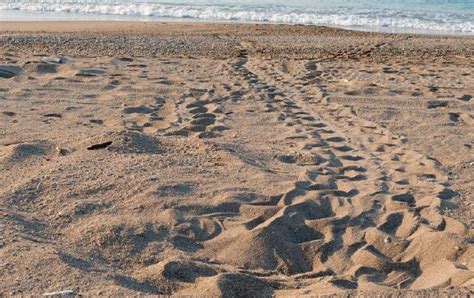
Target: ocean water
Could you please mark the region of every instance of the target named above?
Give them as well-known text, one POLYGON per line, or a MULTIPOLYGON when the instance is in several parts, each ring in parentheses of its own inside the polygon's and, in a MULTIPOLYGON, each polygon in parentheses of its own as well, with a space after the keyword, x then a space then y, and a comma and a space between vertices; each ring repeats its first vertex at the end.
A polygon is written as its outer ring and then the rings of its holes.
POLYGON ((160 0, 0 0, 0 20, 129 20, 152 21, 169 20, 182 21, 244 22, 300 24, 311 24, 373 31, 448 34, 474 35, 474 0, 313 0, 160 0))

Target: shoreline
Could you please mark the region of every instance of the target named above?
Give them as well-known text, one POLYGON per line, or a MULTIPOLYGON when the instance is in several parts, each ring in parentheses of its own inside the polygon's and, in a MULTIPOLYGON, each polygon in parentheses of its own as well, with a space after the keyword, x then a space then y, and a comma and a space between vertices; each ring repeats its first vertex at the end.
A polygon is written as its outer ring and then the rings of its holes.
POLYGON ((419 11, 413 7, 387 7, 376 5, 369 8, 362 5, 349 5, 349 9, 345 9, 336 5, 328 5, 328 10, 323 7, 308 5, 304 9, 299 5, 289 5, 285 7, 276 7, 269 5, 216 5, 196 5, 192 3, 171 5, 155 3, 146 4, 134 2, 129 5, 97 5, 93 3, 86 5, 79 3, 64 6, 60 4, 53 7, 47 4, 41 7, 22 4, 2 7, 6 11, 0 11, 0 19, 15 21, 31 20, 40 21, 123 21, 156 22, 173 22, 257 24, 291 24, 326 26, 337 28, 375 32, 441 35, 474 35, 474 29, 470 20, 472 12, 469 7, 441 9, 437 12, 431 9, 425 9, 421 6, 419 11))
POLYGON ((150 25, 187 26, 239 26, 295 27, 324 28, 343 31, 356 32, 366 34, 399 35, 407 35, 420 37, 461 38, 465 38, 469 39, 474 38, 474 33, 470 34, 457 33, 427 32, 402 32, 392 32, 381 30, 370 30, 370 28, 343 27, 339 26, 306 24, 281 23, 259 22, 244 22, 222 21, 195 20, 191 21, 187 20, 176 20, 165 19, 161 20, 69 20, 20 20, 6 21, 0 20, 1 27, 0 32, 36 32, 40 31, 53 32, 74 32, 95 31, 96 27, 100 26, 99 30, 116 31, 120 31, 125 26, 132 25, 133 29, 140 31, 138 27, 146 25, 150 25), (63 28, 51 28, 50 24, 59 24, 66 27, 68 31, 63 28), (106 28, 110 24, 119 25, 118 28, 106 28))

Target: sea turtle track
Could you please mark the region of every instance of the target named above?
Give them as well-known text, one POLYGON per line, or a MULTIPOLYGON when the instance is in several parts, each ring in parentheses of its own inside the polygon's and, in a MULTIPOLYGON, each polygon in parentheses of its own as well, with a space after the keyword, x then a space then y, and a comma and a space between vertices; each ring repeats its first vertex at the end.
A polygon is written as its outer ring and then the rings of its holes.
MULTIPOLYGON (((251 59, 243 49, 240 56, 230 66, 230 74, 237 80, 228 93, 240 95, 236 102, 244 111, 262 111, 276 128, 286 131, 280 138, 291 143, 292 153, 277 155, 276 160, 297 169, 295 184, 285 192, 267 196, 254 195, 246 198, 231 199, 232 203, 221 204, 208 211, 208 218, 215 218, 200 255, 215 259, 218 264, 230 265, 265 282, 270 288, 283 281, 304 280, 300 286, 310 288, 316 284, 328 284, 332 287, 348 290, 355 289, 364 283, 375 289, 422 289, 452 282, 470 274, 454 261, 464 253, 462 236, 466 233, 465 227, 455 220, 443 215, 443 204, 448 198, 444 195, 455 193, 448 188, 448 179, 437 162, 409 148, 404 139, 372 122, 359 118, 351 108, 331 103, 318 69, 318 63, 310 61, 296 63, 290 72, 287 64, 251 59), (447 264, 454 270, 442 274, 435 282, 424 274, 447 264), (440 250, 429 246, 432 239, 439 239, 444 248, 440 250), (230 218, 234 218, 231 224, 218 224, 230 218), (430 262, 435 256, 439 261, 430 262)), ((225 121, 232 132, 236 125, 231 114, 225 121)), ((248 130, 268 129, 273 126, 256 125, 248 130)), ((239 127, 246 124, 238 121, 239 127)), ((200 227, 208 225, 201 222, 200 227)))

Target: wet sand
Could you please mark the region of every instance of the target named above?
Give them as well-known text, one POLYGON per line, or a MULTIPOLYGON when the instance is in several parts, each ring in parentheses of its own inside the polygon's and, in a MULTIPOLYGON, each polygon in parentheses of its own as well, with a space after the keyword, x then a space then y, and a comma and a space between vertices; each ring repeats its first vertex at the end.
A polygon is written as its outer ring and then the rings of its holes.
POLYGON ((0 23, 0 295, 35 295, 64 290, 83 295, 133 295, 286 296, 331 294, 472 295, 473 273, 474 119, 474 38, 368 33, 311 26, 86 22, 0 23), (45 58, 61 57, 61 64, 45 58))

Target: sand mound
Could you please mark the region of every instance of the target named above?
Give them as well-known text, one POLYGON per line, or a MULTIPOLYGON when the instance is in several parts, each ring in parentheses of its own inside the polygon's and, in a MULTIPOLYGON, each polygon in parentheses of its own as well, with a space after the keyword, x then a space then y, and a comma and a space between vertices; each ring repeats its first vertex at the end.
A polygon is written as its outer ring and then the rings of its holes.
MULTIPOLYGON (((69 236, 63 240, 74 245, 81 250, 87 251, 88 257, 98 257, 112 261, 118 259, 128 263, 138 260, 145 260, 152 257, 155 250, 159 249, 159 247, 151 247, 149 243, 158 243, 168 236, 167 228, 158 222, 117 215, 108 215, 106 221, 104 215, 92 215, 83 220, 79 221, 68 229, 69 236)), ((82 217, 88 213, 82 213, 82 217)))
POLYGON ((145 268, 135 273, 134 276, 138 279, 147 281, 153 284, 158 285, 163 282, 169 281, 173 282, 173 281, 190 283, 194 283, 199 277, 208 277, 217 275, 217 272, 206 264, 197 261, 181 260, 175 260, 163 261, 157 264, 145 268))
POLYGON ((0 160, 5 163, 18 163, 46 156, 52 152, 52 147, 50 143, 44 142, 36 142, 32 143, 16 144, 4 146, 0 150, 0 160))
POLYGON ((192 287, 177 293, 177 295, 217 296, 240 297, 271 297, 273 293, 273 288, 266 283, 250 275, 237 273, 225 273, 214 277, 199 281, 192 287))

